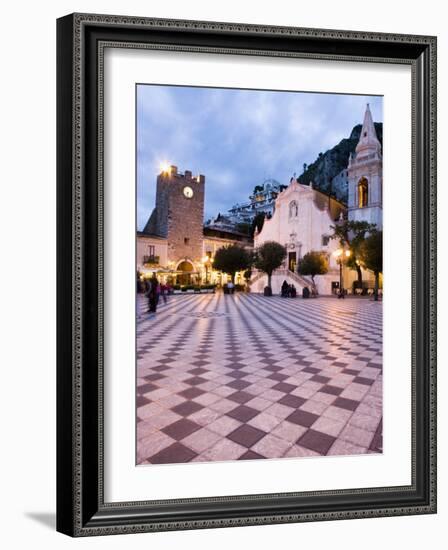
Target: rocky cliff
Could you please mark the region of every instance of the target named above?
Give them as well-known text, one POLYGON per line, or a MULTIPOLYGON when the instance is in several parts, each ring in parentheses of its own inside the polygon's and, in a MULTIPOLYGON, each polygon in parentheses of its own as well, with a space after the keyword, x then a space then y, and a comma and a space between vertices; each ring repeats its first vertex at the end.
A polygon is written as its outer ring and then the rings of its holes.
MULTIPOLYGON (((312 164, 304 166, 304 171, 298 178, 299 182, 308 186, 312 181, 315 188, 338 199, 347 204, 347 185, 344 177, 335 178, 347 167, 348 163, 349 154, 355 151, 356 146, 359 140, 362 127, 360 123, 354 127, 349 137, 341 140, 337 145, 323 153, 319 153, 318 157, 312 164)), ((382 146, 382 123, 374 123, 377 136, 382 146)))

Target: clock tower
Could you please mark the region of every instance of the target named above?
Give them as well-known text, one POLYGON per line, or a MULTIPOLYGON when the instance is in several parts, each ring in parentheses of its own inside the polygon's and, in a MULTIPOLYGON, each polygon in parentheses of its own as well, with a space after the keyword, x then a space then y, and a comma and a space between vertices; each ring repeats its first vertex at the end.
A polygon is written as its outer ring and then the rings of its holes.
POLYGON ((174 268, 183 271, 196 271, 200 268, 196 265, 201 261, 203 250, 204 197, 205 183, 205 175, 193 176, 191 171, 185 170, 184 174, 179 173, 176 166, 170 166, 163 170, 157 177, 157 185, 155 207, 144 229, 144 233, 156 235, 167 239, 168 251, 168 260, 174 263, 174 268))

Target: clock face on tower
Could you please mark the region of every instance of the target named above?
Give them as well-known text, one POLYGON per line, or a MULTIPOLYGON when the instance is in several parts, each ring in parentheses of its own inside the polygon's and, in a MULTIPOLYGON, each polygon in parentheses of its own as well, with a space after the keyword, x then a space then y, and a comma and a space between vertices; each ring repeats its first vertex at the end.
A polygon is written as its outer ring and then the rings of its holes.
POLYGON ((187 186, 186 185, 183 189, 183 193, 185 197, 189 199, 193 197, 193 191, 191 187, 187 186))

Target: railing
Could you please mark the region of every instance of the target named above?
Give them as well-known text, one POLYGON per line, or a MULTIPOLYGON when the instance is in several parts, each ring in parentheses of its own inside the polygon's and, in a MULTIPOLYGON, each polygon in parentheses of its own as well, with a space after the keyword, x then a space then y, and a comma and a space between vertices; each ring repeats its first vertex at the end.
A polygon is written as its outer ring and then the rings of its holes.
MULTIPOLYGON (((312 287, 312 281, 292 271, 287 268, 279 268, 274 271, 273 275, 281 275, 286 276, 292 279, 299 285, 303 288, 304 287, 312 287)), ((263 271, 256 271, 255 275, 251 278, 250 283, 251 285, 258 281, 261 278, 266 275, 263 271)))
POLYGON ((159 264, 160 257, 158 256, 152 255, 154 256, 143 256, 143 264, 150 264, 154 265, 155 264, 159 264))

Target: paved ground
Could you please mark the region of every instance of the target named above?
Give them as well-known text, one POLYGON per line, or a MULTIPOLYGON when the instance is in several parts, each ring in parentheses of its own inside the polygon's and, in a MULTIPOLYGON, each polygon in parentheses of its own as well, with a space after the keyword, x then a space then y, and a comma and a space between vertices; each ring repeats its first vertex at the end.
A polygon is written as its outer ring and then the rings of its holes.
POLYGON ((308 300, 240 294, 230 296, 219 294, 169 296, 167 304, 160 304, 157 314, 146 314, 146 302, 139 295, 137 329, 137 463, 168 463, 330 455, 347 455, 382 452, 382 305, 366 299, 349 299, 321 298, 308 300))

